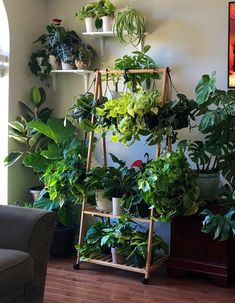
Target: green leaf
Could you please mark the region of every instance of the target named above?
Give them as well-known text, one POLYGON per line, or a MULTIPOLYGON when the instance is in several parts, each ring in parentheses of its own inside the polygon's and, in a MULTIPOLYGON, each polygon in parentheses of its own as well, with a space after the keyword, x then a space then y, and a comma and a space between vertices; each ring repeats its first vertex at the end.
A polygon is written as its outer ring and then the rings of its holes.
POLYGON ((22 157, 23 153, 24 152, 11 152, 4 160, 4 165, 9 167, 15 163, 22 157))
POLYGON ((40 91, 38 87, 34 86, 33 86, 30 91, 30 98, 31 102, 35 105, 34 106, 38 108, 39 106, 40 108, 41 102, 42 100, 40 91))
POLYGON ((195 90, 196 96, 196 102, 200 105, 204 104, 207 100, 210 93, 215 91, 216 88, 215 85, 216 78, 215 77, 216 73, 214 71, 211 76, 211 77, 208 75, 203 75, 201 79, 197 85, 195 90))
POLYGON ((79 125, 82 130, 89 131, 93 131, 95 130, 95 126, 87 119, 83 119, 79 124, 79 125))
POLYGON ((47 169, 48 165, 52 162, 49 161, 39 153, 32 153, 34 154, 30 154, 26 155, 23 161, 23 164, 27 167, 28 167, 32 168, 35 173, 38 173, 43 172, 47 169))

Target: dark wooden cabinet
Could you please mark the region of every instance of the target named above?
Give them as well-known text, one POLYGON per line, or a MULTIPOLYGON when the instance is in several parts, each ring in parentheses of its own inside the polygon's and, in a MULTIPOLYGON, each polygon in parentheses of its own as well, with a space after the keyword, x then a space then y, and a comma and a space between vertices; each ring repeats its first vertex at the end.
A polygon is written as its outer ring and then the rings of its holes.
POLYGON ((207 275, 217 286, 228 287, 229 283, 235 272, 235 239, 231 239, 226 241, 221 241, 213 240, 212 235, 204 234, 201 231, 202 224, 199 215, 193 215, 195 216, 179 217, 174 219, 171 225, 171 251, 168 266, 168 274, 172 277, 179 277, 188 272, 195 272, 207 275))

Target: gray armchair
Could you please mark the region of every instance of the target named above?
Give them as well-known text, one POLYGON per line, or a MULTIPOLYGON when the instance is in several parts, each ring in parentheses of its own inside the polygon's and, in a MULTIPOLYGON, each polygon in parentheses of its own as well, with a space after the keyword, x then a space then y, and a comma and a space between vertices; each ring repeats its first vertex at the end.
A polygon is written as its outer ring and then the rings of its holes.
POLYGON ((55 218, 55 213, 46 211, 12 206, 6 206, 0 205, 0 303, 42 303, 43 301, 48 256, 49 252, 53 229, 55 218))

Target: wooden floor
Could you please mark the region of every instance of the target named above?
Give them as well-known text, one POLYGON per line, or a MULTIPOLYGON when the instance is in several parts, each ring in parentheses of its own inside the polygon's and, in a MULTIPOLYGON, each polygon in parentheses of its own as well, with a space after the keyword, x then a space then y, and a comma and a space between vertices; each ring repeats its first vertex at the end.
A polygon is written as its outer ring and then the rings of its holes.
POLYGON ((75 271, 72 267, 74 259, 51 259, 49 263, 44 303, 126 303, 192 303, 231 303, 235 302, 235 281, 229 289, 216 287, 209 281, 205 278, 197 276, 189 276, 179 279, 172 279, 166 276, 166 268, 163 267, 152 274, 148 285, 143 285, 141 282, 143 275, 135 273, 90 264, 82 263, 80 269, 75 271))

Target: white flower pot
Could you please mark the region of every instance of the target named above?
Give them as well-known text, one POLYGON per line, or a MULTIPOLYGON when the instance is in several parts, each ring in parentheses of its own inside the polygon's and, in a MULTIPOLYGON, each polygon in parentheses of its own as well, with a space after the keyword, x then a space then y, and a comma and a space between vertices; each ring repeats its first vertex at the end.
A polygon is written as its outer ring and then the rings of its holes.
POLYGON ((52 70, 56 70, 60 69, 59 63, 58 62, 55 56, 53 55, 49 55, 49 62, 51 66, 52 70))
POLYGON ((115 248, 111 247, 112 261, 112 263, 117 264, 123 264, 125 261, 125 256, 121 254, 118 254, 117 252, 117 248, 115 248))
POLYGON ((112 204, 111 200, 110 200, 107 198, 102 195, 104 195, 104 191, 102 190, 97 190, 96 193, 96 206, 97 210, 110 213, 112 210, 112 204))
POLYGON ((101 16, 102 22, 103 33, 104 32, 108 32, 113 30, 114 18, 111 16, 103 16, 102 18, 101 16))
POLYGON ((85 24, 86 32, 92 32, 96 31, 95 23, 95 19, 91 17, 87 17, 86 19, 85 17, 85 24))
POLYGON ((115 215, 119 216, 123 215, 124 211, 122 206, 121 205, 121 198, 117 198, 113 197, 112 200, 112 211, 113 215, 115 215))
POLYGON ((72 64, 63 62, 61 62, 62 70, 73 70, 74 69, 72 64))

